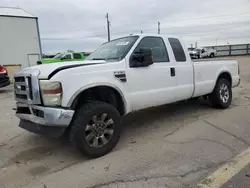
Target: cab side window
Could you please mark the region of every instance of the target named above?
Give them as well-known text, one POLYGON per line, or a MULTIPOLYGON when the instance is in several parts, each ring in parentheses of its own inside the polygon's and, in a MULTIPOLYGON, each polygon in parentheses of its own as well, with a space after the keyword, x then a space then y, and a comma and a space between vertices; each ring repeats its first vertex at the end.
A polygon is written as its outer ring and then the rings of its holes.
POLYGON ((182 46, 180 42, 177 38, 170 38, 168 39, 169 41, 175 57, 175 59, 178 63, 179 62, 185 62, 186 60, 186 56, 182 46))
POLYGON ((71 59, 71 54, 67 54, 63 57, 66 59, 71 59))
POLYGON ((154 63, 165 62, 169 62, 169 58, 166 47, 165 46, 163 39, 159 37, 144 37, 137 46, 134 51, 134 53, 139 53, 139 49, 142 48, 150 48, 152 50, 152 54, 154 63))

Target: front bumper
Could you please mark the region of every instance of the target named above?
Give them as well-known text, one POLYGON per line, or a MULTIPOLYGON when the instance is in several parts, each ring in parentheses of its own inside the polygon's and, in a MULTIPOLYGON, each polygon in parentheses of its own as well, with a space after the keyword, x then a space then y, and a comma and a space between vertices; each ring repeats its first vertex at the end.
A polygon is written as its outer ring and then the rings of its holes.
POLYGON ((5 87, 9 85, 10 85, 10 81, 8 76, 7 73, 3 73, 5 74, 1 73, 0 76, 0 88, 5 87))
POLYGON ((59 127, 67 127, 69 126, 74 114, 74 111, 72 110, 60 108, 45 107, 41 106, 33 105, 29 105, 21 103, 17 103, 17 107, 16 116, 22 120, 25 120, 42 126, 59 127))
POLYGON ((21 119, 19 124, 19 128, 20 127, 30 132, 45 136, 56 138, 63 136, 67 128, 65 127, 60 127, 44 126, 39 124, 33 123, 33 122, 22 119, 21 119))
POLYGON ((198 57, 198 54, 190 54, 191 59, 198 59, 199 55, 198 57))

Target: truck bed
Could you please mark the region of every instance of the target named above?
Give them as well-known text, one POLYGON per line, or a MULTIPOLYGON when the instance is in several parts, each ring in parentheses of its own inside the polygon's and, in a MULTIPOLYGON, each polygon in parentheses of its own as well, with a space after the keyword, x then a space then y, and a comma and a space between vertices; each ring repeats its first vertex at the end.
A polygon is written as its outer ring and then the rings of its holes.
POLYGON ((195 91, 193 96, 199 96, 203 95, 212 91, 216 83, 217 77, 217 75, 220 75, 220 73, 226 70, 226 72, 230 74, 232 78, 232 86, 235 87, 238 83, 239 78, 238 71, 238 62, 235 60, 222 60, 214 59, 216 60, 207 59, 205 60, 197 61, 193 61, 194 71, 194 77, 195 91))

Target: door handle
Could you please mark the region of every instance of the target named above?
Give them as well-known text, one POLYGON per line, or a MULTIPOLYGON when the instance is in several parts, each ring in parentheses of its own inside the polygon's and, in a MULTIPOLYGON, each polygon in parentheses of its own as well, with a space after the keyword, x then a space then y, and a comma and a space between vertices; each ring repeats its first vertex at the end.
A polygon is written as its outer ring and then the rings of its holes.
POLYGON ((171 76, 172 77, 176 76, 175 75, 175 68, 173 67, 170 68, 171 76))

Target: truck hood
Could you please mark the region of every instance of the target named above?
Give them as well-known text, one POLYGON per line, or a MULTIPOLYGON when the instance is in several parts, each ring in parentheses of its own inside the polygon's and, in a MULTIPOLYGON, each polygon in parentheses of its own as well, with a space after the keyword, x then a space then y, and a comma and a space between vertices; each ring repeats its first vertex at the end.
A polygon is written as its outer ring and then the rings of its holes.
POLYGON ((49 79, 53 73, 58 72, 58 71, 76 67, 83 66, 89 66, 93 64, 101 64, 107 62, 103 60, 86 60, 84 61, 66 62, 61 63, 63 62, 48 64, 43 64, 30 67, 23 69, 17 74, 28 74, 32 75, 32 73, 36 74, 38 70, 39 72, 39 79, 49 79))

